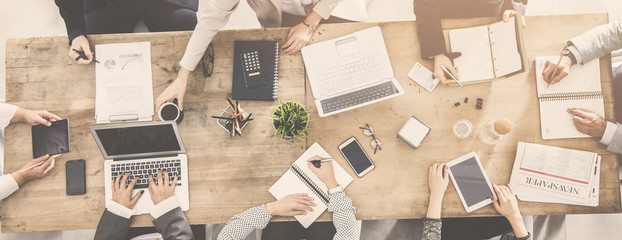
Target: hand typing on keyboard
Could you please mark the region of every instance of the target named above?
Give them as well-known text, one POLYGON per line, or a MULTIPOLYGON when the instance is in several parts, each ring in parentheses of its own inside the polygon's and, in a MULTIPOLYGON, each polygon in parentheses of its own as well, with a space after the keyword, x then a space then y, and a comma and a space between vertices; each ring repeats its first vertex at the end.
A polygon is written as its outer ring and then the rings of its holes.
POLYGON ((156 177, 157 182, 153 179, 153 174, 149 174, 149 190, 153 203, 156 205, 170 197, 174 196, 175 187, 177 186, 178 177, 176 173, 175 174, 171 184, 169 179, 173 173, 169 173, 165 170, 158 170, 157 173, 157 179, 156 177))
POLYGON ((144 190, 139 191, 133 198, 131 195, 132 191, 136 183, 139 179, 138 177, 133 179, 128 185, 126 183, 131 174, 130 172, 126 172, 126 173, 113 178, 112 183, 112 200, 130 209, 134 207, 144 192, 144 190))

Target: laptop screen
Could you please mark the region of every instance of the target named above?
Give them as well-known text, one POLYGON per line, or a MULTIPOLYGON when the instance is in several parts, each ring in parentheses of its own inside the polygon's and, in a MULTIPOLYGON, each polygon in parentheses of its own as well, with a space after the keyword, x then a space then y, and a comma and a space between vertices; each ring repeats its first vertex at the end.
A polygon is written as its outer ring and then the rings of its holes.
POLYGON ((161 125, 130 126, 122 127, 95 129, 96 135, 106 155, 112 157, 122 155, 151 154, 156 154, 166 152, 178 152, 182 150, 175 130, 173 124, 165 124, 161 125))

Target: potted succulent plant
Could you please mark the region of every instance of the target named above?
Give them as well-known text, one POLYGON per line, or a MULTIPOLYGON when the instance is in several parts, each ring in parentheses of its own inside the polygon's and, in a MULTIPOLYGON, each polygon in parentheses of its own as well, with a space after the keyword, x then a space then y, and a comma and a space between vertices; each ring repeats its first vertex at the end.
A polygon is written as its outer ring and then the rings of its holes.
POLYGON ((307 112, 305 108, 301 103, 296 101, 292 97, 292 101, 285 102, 279 99, 279 105, 272 107, 273 113, 271 117, 273 121, 273 125, 276 131, 275 137, 276 136, 283 138, 293 138, 302 139, 306 137, 308 128, 309 117, 307 112))

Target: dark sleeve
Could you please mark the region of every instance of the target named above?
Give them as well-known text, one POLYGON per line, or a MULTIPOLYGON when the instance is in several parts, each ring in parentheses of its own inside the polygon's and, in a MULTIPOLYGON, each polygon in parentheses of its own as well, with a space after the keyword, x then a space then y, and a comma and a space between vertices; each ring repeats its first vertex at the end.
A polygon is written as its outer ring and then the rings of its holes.
POLYGON ((124 240, 129 230, 130 222, 131 220, 114 214, 106 210, 103 214, 97 227, 96 232, 94 238, 96 240, 113 240, 117 239, 124 240))
POLYGON ((153 223, 158 232, 160 232, 165 240, 171 240, 180 239, 184 240, 189 239, 194 239, 192 231, 190 226, 184 214, 180 207, 177 207, 172 210, 166 213, 153 221, 153 223))
POLYGON ((58 6, 59 10, 61 16, 64 20, 67 32, 69 43, 71 45, 72 40, 77 37, 81 35, 86 35, 83 7, 83 0, 55 0, 56 5, 58 6))
POLYGON ((438 0, 414 0, 414 11, 416 18, 416 25, 420 43, 421 53, 421 57, 424 59, 428 59, 436 55, 446 53, 445 39, 443 34, 438 0))
POLYGON ((422 239, 425 240, 441 240, 442 219, 436 219, 426 218, 424 219, 423 220, 423 224, 422 239))

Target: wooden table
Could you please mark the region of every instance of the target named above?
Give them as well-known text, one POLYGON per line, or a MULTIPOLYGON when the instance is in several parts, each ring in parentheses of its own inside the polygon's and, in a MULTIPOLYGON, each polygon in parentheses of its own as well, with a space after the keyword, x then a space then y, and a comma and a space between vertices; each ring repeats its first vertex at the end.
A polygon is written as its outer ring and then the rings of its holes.
MULTIPOLYGON (((382 27, 395 74, 407 93, 400 97, 326 118, 318 118, 305 77, 301 55, 281 55, 279 97, 286 99, 294 97, 306 100, 308 109, 313 112, 309 140, 294 142, 275 139, 269 116, 275 102, 241 101, 242 107, 257 118, 246 127, 244 137, 232 139, 209 117, 225 106, 224 98, 230 95, 233 54, 233 40, 264 39, 283 40, 287 35, 287 29, 266 29, 221 31, 214 39, 216 61, 213 75, 205 80, 199 67, 192 75, 184 102, 186 117, 179 127, 189 156, 190 211, 185 213, 191 224, 224 223, 233 215, 253 206, 274 200, 267 190, 308 146, 317 141, 348 171, 355 176, 337 149, 338 144, 350 136, 357 136, 369 153, 368 138, 359 133, 358 126, 367 122, 377 128, 377 135, 383 142, 383 150, 372 156, 377 168, 361 179, 356 179, 346 190, 358 208, 357 219, 424 218, 428 198, 427 169, 431 163, 450 160, 471 150, 478 152, 492 181, 503 184, 508 181, 517 141, 541 142, 533 71, 503 81, 468 86, 464 89, 440 86, 431 95, 406 77, 406 73, 417 60, 431 67, 431 62, 421 60, 414 22, 379 23, 321 25, 311 41, 317 41, 345 34, 374 25, 382 27), (459 141, 452 136, 450 128, 454 121, 461 118, 471 119, 477 130, 488 120, 499 115, 511 119, 515 125, 510 137, 495 146, 484 146, 475 137, 459 141), (416 114, 431 125, 434 130, 420 149, 414 150, 394 136, 410 114, 416 114), (485 98, 483 110, 476 111, 473 104, 476 97, 485 98), (469 96, 470 103, 454 109, 453 103, 469 96)), ((79 66, 66 56, 68 49, 65 36, 7 40, 7 101, 26 108, 49 110, 70 119, 72 151, 59 158, 55 167, 46 178, 30 182, 3 202, 2 227, 4 232, 40 231, 95 228, 104 209, 103 158, 87 128, 93 125, 95 86, 93 65, 79 66), (87 161, 87 194, 79 196, 66 196, 64 162, 81 158, 87 161)), ((549 141, 545 144, 596 151, 603 154, 600 205, 596 208, 551 204, 520 203, 524 215, 542 214, 589 213, 620 212, 620 195, 618 187, 617 161, 595 139, 549 141)), ((530 60, 539 55, 556 55, 567 39, 608 21, 605 14, 527 18, 526 40, 530 60)), ((174 70, 183 53, 191 32, 175 32, 90 36, 91 44, 143 41, 151 41, 152 68, 155 98, 176 77, 174 70)), ((5 130, 5 174, 17 170, 31 158, 30 126, 15 123, 5 130)), ((473 216, 497 215, 491 206, 466 215, 454 190, 450 185, 444 203, 443 216, 473 216)), ((603 57, 601 67, 607 119, 613 119, 611 91, 610 60, 603 57)), ((490 18, 465 21, 445 21, 444 27, 457 27, 490 22, 490 18)), ((152 218, 148 215, 134 217, 132 226, 150 226, 152 218)), ((330 220, 330 215, 326 213, 319 219, 330 220)))

